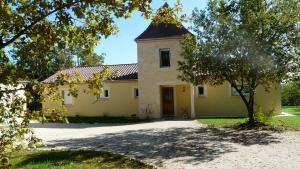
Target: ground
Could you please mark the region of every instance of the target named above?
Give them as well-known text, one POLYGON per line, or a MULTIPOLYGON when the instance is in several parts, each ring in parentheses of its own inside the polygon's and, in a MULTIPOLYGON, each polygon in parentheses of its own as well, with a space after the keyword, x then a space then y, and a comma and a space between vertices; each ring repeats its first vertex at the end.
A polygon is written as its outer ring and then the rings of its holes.
POLYGON ((136 158, 161 168, 170 168, 174 169, 178 168, 234 168, 238 169, 243 168, 270 168, 274 169, 279 168, 300 168, 300 132, 287 132, 257 131, 253 130, 247 131, 238 131, 231 129, 227 129, 209 128, 194 121, 158 121, 148 123, 121 125, 116 124, 112 125, 82 124, 48 124, 44 125, 36 124, 32 124, 36 132, 38 137, 44 139, 47 148, 54 148, 89 149, 113 152, 136 158))
POLYGON ((127 169, 152 169, 153 167, 145 164, 137 160, 131 159, 125 156, 105 152, 95 151, 19 151, 14 153, 10 160, 10 164, 11 164, 10 168, 15 169, 114 169, 118 168, 127 169))

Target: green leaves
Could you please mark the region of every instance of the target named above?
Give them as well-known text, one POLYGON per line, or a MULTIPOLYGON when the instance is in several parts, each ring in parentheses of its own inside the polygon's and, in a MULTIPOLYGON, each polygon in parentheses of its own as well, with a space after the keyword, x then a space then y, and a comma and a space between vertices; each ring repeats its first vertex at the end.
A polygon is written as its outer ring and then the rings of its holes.
POLYGON ((220 0, 210 0, 207 10, 200 11, 196 10, 193 13, 193 28, 196 33, 196 38, 190 37, 186 37, 181 44, 183 49, 182 55, 185 60, 179 63, 179 69, 181 74, 178 78, 198 85, 204 83, 212 85, 219 85, 227 81, 237 90, 246 105, 249 112, 253 115, 254 94, 255 94, 257 86, 263 86, 267 92, 273 84, 278 84, 289 77, 291 80, 298 77, 300 64, 299 60, 300 56, 300 48, 296 41, 299 41, 300 1, 294 0, 290 1, 278 0, 273 1, 261 0, 232 0, 228 1, 220 0), (250 87, 250 96, 248 100, 243 94, 242 89, 236 88, 239 84, 250 87))
MULTIPOLYGON (((181 6, 178 0, 173 8, 160 9, 157 13, 150 6, 151 0, 69 0, 62 1, 28 0, 15 0, 11 1, 0 1, 0 84, 4 84, 17 85, 17 80, 24 80, 28 81, 25 88, 27 98, 26 103, 30 109, 26 111, 21 110, 22 105, 25 101, 14 100, 10 105, 0 105, 0 121, 3 121, 4 115, 9 121, 9 126, 5 129, 1 129, 0 152, 0 162, 7 163, 6 157, 9 152, 15 149, 14 144, 19 141, 26 140, 33 146, 39 141, 33 138, 33 133, 28 127, 30 120, 35 119, 45 120, 45 113, 53 115, 53 119, 68 122, 64 113, 65 109, 63 106, 56 110, 45 110, 35 111, 41 108, 40 103, 45 99, 58 102, 63 101, 59 92, 59 86, 68 85, 71 95, 76 97, 78 93, 78 84, 83 83, 80 74, 70 75, 60 75, 58 79, 53 83, 49 84, 44 84, 38 83, 47 77, 62 69, 66 69, 75 66, 74 59, 75 54, 80 60, 78 66, 97 66, 103 63, 103 56, 94 53, 95 46, 99 44, 101 39, 117 33, 118 29, 114 22, 116 18, 126 18, 130 17, 132 12, 138 11, 147 19, 156 17, 158 13, 166 13, 155 20, 158 22, 174 22, 185 19, 185 15, 176 15, 182 11, 181 6), (20 125, 16 119, 22 117, 23 121, 20 125), (24 138, 27 134, 31 135, 31 138, 24 138), (9 111, 4 110, 9 107, 9 111)), ((90 93, 100 95, 103 85, 103 80, 111 78, 113 74, 108 68, 104 68, 100 73, 93 75, 93 78, 88 80, 90 93)), ((3 100, 3 95, 12 91, 0 90, 0 100, 3 100)))
POLYGON ((296 42, 298 38, 294 35, 299 32, 297 25, 299 22, 299 11, 293 10, 289 14, 276 10, 279 8, 286 12, 288 6, 300 6, 299 2, 295 1, 288 2, 284 1, 278 1, 272 2, 261 0, 250 1, 246 0, 238 1, 210 1, 209 8, 205 11, 199 11, 195 10, 193 14, 194 30, 197 34, 197 40, 190 38, 186 38, 182 44, 184 50, 183 55, 186 61, 180 63, 182 66, 181 70, 192 71, 191 77, 180 76, 194 82, 205 82, 217 85, 219 80, 231 80, 240 81, 245 80, 245 82, 250 83, 254 80, 259 85, 265 85, 265 88, 272 83, 281 81, 289 71, 291 73, 291 67, 298 65, 299 51, 299 47, 296 42), (206 75, 214 76, 216 78, 210 78, 206 75), (288 21, 287 18, 292 16, 288 21))

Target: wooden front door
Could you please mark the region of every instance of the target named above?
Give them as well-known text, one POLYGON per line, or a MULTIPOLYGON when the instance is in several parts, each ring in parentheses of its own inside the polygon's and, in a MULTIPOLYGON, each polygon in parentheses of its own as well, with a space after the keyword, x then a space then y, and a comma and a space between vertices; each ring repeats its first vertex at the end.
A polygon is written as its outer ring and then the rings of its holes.
POLYGON ((163 116, 173 116, 175 115, 174 110, 174 91, 172 87, 163 87, 162 90, 162 98, 163 116))

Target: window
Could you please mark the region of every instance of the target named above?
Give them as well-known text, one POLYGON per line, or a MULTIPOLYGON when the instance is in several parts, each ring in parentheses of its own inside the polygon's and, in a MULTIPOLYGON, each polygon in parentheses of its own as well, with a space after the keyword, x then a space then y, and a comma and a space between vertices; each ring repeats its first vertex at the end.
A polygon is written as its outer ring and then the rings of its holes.
POLYGON ((204 86, 198 86, 198 96, 205 96, 206 95, 204 86))
POLYGON ((102 99, 106 99, 110 98, 110 89, 108 88, 104 88, 101 94, 98 96, 97 97, 98 100, 102 99))
POLYGON ((67 90, 63 90, 62 92, 63 100, 63 104, 66 105, 72 105, 73 103, 73 97, 71 96, 69 91, 67 90))
POLYGON ((160 67, 170 67, 170 50, 168 49, 161 49, 160 52, 160 67))
MULTIPOLYGON (((249 90, 250 90, 248 86, 246 85, 244 85, 244 87, 243 92, 244 96, 249 96, 250 95, 249 90)), ((231 87, 231 96, 239 96, 239 93, 234 89, 236 88, 231 87)), ((237 85, 237 86, 240 90, 241 86, 241 85, 237 85)))
POLYGON ((134 88, 133 90, 133 94, 134 98, 138 98, 139 94, 138 88, 134 88))

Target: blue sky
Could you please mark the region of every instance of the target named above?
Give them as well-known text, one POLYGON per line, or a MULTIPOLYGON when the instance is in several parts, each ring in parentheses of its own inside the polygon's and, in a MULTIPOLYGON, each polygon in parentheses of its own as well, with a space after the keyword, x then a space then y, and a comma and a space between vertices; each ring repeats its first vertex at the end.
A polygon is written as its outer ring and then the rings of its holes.
MULTIPOLYGON (((152 20, 146 20, 142 17, 141 17, 140 13, 134 13, 131 18, 127 19, 120 19, 116 20, 116 23, 119 28, 119 32, 115 35, 111 36, 106 39, 102 39, 100 43, 96 48, 95 52, 100 54, 101 53, 106 53, 105 60, 105 64, 112 64, 133 63, 137 63, 137 47, 134 39, 140 34, 147 28, 151 21, 152 20)), ((194 8, 202 9, 206 8, 207 0, 181 0, 183 7, 184 13, 190 16, 194 8)), ((153 0, 152 5, 153 8, 156 9, 163 5, 164 2, 161 0, 153 0)), ((171 6, 175 0, 168 0, 168 2, 171 6)), ((184 23, 185 26, 188 27, 189 23, 184 23)))

